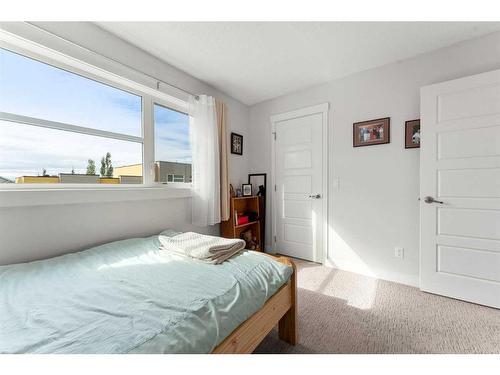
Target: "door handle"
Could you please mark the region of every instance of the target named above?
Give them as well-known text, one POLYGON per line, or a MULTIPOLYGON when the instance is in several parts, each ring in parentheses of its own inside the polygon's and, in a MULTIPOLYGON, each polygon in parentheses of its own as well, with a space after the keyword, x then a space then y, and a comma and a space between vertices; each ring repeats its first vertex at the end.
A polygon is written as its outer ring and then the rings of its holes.
POLYGON ((429 204, 431 203, 435 203, 442 204, 445 202, 437 200, 436 201, 433 197, 429 196, 427 196, 424 198, 424 202, 429 204))
POLYGON ((309 195, 309 198, 318 199, 322 198, 321 197, 321 194, 315 194, 313 195, 309 195))

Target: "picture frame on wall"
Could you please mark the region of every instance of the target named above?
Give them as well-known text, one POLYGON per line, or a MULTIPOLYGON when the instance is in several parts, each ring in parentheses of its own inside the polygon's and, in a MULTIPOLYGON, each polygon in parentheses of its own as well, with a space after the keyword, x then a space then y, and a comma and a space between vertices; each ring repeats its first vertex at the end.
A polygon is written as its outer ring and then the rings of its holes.
POLYGON ((265 196, 266 188, 266 173, 259 173, 257 174, 249 174, 248 177, 248 183, 252 185, 252 194, 256 196, 259 195, 265 196))
POLYGON ((243 136, 239 134, 235 133, 231 133, 231 153, 233 154, 242 155, 243 153, 243 136))
POLYGON ((261 213, 260 218, 260 231, 261 235, 262 243, 265 244, 266 236, 266 209, 267 177, 267 173, 257 173, 253 174, 248 174, 248 183, 252 185, 252 189, 253 195, 259 196, 259 212, 261 213))
POLYGON ((421 136, 420 131, 420 118, 415 120, 410 120, 405 122, 405 149, 414 148, 420 148, 420 140, 421 136))
POLYGON ((358 147, 375 145, 384 144, 390 143, 390 117, 383 118, 377 119, 354 123, 353 126, 353 147, 358 147))
POLYGON ((242 196, 252 196, 252 184, 242 184, 242 196))

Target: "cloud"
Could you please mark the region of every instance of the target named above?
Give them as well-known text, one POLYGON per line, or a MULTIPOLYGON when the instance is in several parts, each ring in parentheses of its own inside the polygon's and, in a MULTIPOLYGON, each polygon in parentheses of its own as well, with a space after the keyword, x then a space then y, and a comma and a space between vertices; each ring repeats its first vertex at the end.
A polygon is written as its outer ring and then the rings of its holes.
POLYGON ((174 161, 187 163, 191 163, 191 148, 189 140, 189 130, 187 124, 180 124, 156 124, 155 129, 155 159, 165 161, 174 161))

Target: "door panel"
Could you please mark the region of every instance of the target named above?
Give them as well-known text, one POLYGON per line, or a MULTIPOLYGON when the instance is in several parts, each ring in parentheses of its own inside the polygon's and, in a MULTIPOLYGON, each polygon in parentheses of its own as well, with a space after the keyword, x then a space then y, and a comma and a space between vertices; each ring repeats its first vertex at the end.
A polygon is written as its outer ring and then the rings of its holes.
POLYGON ((274 168, 276 190, 275 195, 275 249, 278 253, 312 261, 322 262, 323 230, 324 218, 322 197, 324 193, 323 188, 323 139, 324 115, 322 106, 320 110, 309 113, 300 110, 281 117, 278 121, 274 121, 275 141, 274 149, 275 170, 274 168), (320 194, 319 200, 311 197, 320 194))
POLYGON ((422 290, 500 308, 500 71, 495 71, 426 87, 421 89, 421 112, 422 132, 420 156, 421 176, 421 197, 430 196, 441 202, 427 203, 421 198, 421 241, 420 262, 420 286, 422 290))
POLYGON ((438 271, 480 279, 488 280, 496 282, 500 282, 500 274, 498 270, 500 266, 500 253, 486 251, 474 249, 442 246, 438 246, 438 271))
POLYGON ((494 156, 499 155, 497 146, 500 142, 500 125, 495 127, 468 129, 460 130, 438 134, 438 158, 441 160, 445 159, 490 156, 494 156))
POLYGON ((440 196, 445 197, 476 197, 495 198, 499 197, 500 187, 500 168, 479 168, 475 169, 438 170, 438 191, 440 196))
POLYGON ((305 150, 295 150, 289 151, 284 154, 284 168, 288 170, 297 169, 311 168, 312 162, 311 149, 305 150))
POLYGON ((458 90, 449 91, 438 95, 438 118, 439 122, 443 122, 458 119, 464 119, 476 117, 480 117, 498 113, 498 104, 500 101, 500 86, 496 82, 488 83, 487 82, 479 83, 473 82, 474 87, 469 87, 462 91, 458 90))
POLYGON ((310 175, 302 176, 298 175, 293 175, 291 176, 283 176, 283 185, 285 190, 289 193, 300 193, 312 191, 312 179, 310 175))
POLYGON ((459 209, 438 208, 438 235, 451 235, 484 239, 500 240, 500 211, 494 210, 459 209))
POLYGON ((310 202, 301 200, 299 201, 288 200, 286 205, 284 207, 284 218, 297 218, 312 219, 312 203, 310 202))
POLYGON ((313 243, 312 238, 312 231, 310 226, 304 225, 295 225, 286 223, 283 225, 284 229, 283 238, 283 242, 288 242, 288 243, 292 242, 309 245, 306 247, 312 246, 313 243))

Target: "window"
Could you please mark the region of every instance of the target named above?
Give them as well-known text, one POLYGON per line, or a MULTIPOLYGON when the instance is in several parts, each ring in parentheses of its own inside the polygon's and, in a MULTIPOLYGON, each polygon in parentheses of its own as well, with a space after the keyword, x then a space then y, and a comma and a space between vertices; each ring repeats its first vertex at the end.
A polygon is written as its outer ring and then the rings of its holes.
POLYGON ((189 115, 179 112, 157 104, 154 104, 155 151, 155 161, 156 165, 155 172, 155 181, 163 183, 190 183, 192 180, 192 167, 191 150, 189 138, 189 115))
POLYGON ((185 176, 183 175, 178 175, 168 174, 167 177, 167 182, 185 182, 185 176))
POLYGON ((0 182, 31 183, 58 183, 141 184, 143 172, 142 97, 120 89, 0 48, 0 182))

